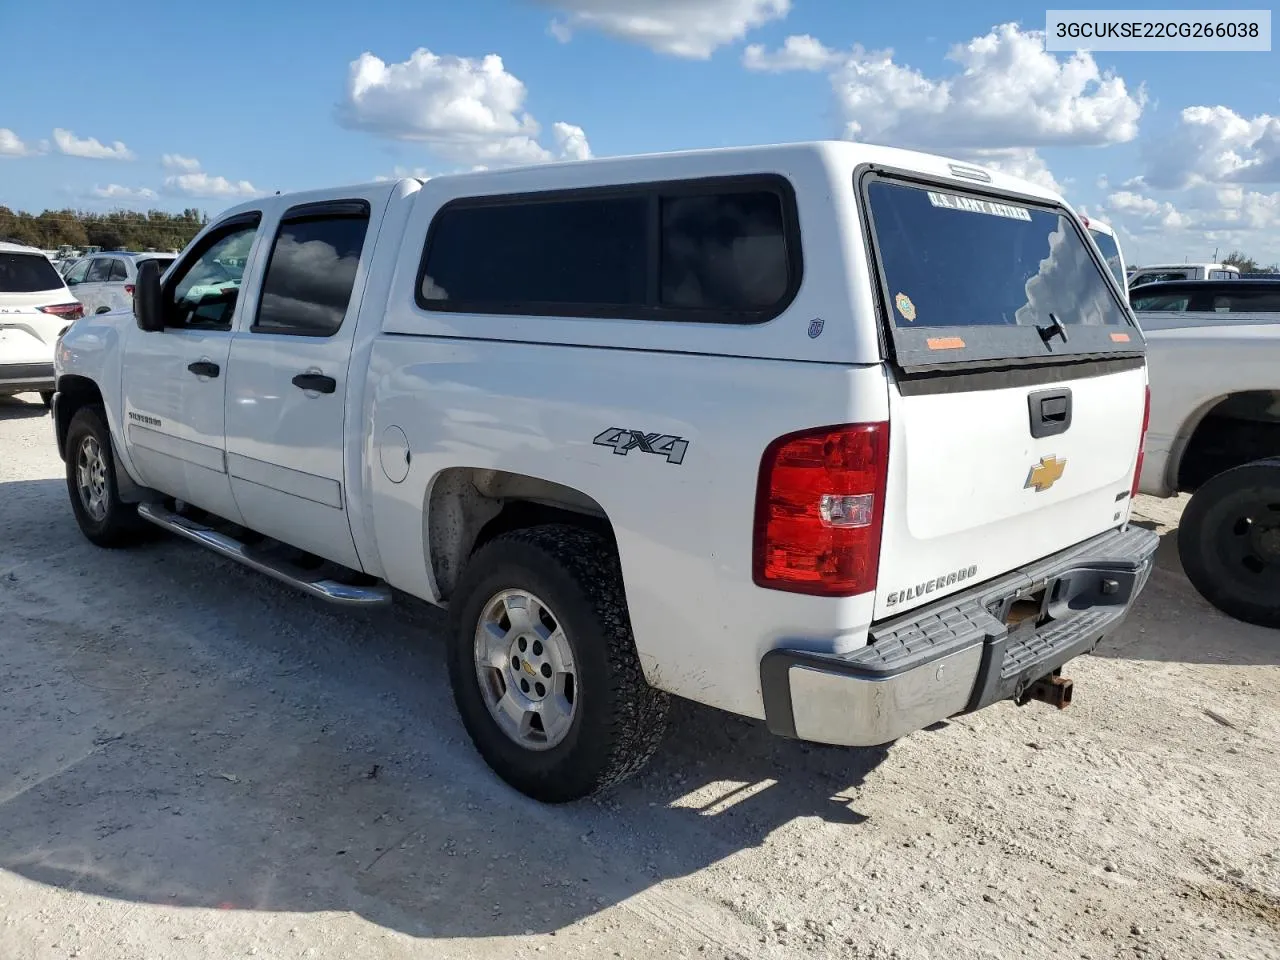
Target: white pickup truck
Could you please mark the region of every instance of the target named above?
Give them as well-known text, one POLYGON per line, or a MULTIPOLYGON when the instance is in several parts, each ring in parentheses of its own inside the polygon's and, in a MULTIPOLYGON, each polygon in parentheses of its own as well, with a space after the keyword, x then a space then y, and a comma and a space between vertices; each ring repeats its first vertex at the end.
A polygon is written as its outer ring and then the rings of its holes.
POLYGON ((1133 291, 1133 305, 1148 340, 1152 406, 1141 492, 1160 497, 1192 493, 1179 523, 1178 546, 1184 570, 1199 592, 1218 608, 1240 620, 1280 628, 1280 280, 1231 279, 1155 283, 1133 291))
POLYGON ((545 802, 576 799, 639 770, 660 741, 670 693, 764 721, 776 733, 835 745, 884 744, 939 720, 1004 700, 1070 702, 1062 665, 1117 629, 1147 579, 1156 536, 1128 523, 1147 397, 1143 340, 1119 286, 1065 202, 1032 184, 937 157, 849 143, 818 143, 587 161, 319 191, 247 201, 211 222, 164 274, 143 263, 133 310, 84 317, 59 342, 55 426, 75 518, 93 543, 121 546, 154 524, 336 603, 385 603, 397 590, 449 608, 453 625, 446 652, 456 704, 478 751, 507 782, 545 802))

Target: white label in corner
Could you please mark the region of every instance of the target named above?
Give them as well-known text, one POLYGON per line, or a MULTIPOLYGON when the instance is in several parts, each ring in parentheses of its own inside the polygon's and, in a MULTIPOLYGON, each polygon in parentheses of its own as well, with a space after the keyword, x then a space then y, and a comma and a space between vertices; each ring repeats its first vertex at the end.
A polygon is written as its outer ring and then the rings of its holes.
POLYGON ((1022 207, 979 199, 929 191, 928 196, 932 206, 967 212, 979 213, 1026 221, 1032 221, 1030 210, 1022 207))

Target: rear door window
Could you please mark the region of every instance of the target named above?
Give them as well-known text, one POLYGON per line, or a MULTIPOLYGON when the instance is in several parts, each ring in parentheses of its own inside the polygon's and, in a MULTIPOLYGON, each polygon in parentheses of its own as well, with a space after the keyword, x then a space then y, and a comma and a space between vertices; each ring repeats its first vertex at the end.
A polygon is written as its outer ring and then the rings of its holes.
POLYGON ((112 260, 109 258, 95 258, 90 266, 87 278, 87 282, 107 282, 110 278, 112 260))
POLYGON ((118 259, 112 259, 110 262, 110 271, 109 280, 113 282, 120 281, 125 281, 129 278, 126 266, 124 262, 118 259))
POLYGON ((867 182, 866 197, 896 359, 906 368, 967 361, 1042 360, 1054 356, 1122 352, 1140 347, 1140 336, 1106 278, 1106 269, 1071 218, 1062 210, 1011 199, 965 194, 877 176, 867 182))
POLYGON ((8 252, 0 252, 0 293, 31 293, 62 289, 64 284, 62 279, 50 261, 41 254, 31 254, 8 252))

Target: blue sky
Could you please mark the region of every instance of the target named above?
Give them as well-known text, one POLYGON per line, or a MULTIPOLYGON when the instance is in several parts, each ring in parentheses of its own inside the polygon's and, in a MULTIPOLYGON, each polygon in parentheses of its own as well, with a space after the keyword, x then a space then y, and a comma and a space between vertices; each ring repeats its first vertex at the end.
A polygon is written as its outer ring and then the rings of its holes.
POLYGON ((992 2, 858 5, 840 0, 467 0, 463 2, 312 0, 305 5, 227 0, 213 6, 132 0, 122 8, 61 0, 55 20, 79 28, 57 40, 44 4, 0 1, 0 32, 7 48, 0 75, 0 205, 36 211, 49 207, 220 210, 255 192, 285 191, 408 173, 435 175, 483 165, 841 136, 926 149, 988 163, 1059 187, 1073 204, 1120 227, 1130 261, 1207 256, 1236 247, 1268 261, 1280 260, 1280 64, 1275 53, 1045 53, 1043 8, 992 2))

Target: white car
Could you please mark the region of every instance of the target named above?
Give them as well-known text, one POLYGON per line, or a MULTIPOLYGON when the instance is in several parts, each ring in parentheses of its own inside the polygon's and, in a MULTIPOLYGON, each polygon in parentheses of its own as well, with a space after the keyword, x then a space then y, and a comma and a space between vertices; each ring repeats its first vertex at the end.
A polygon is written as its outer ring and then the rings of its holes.
POLYGON ((82 309, 44 253, 37 248, 0 241, 0 396, 37 391, 46 404, 50 403, 54 388, 54 351, 57 338, 75 320, 83 315, 82 309))
POLYGON ((1184 280, 1232 280, 1240 277, 1240 269, 1232 264, 1214 263, 1185 263, 1181 264, 1148 265, 1131 268, 1128 285, 1131 288, 1151 283, 1184 280))
POLYGON ((123 547, 150 523, 326 600, 352 605, 389 603, 395 589, 448 608, 453 623, 444 655, 461 718, 481 754, 506 781, 542 801, 569 801, 634 774, 658 746, 672 694, 764 721, 775 734, 831 744, 882 745, 946 718, 1006 700, 1070 703, 1064 664, 1102 643, 1120 626, 1147 580, 1158 536, 1129 522, 1147 396, 1143 338, 1097 247, 1062 197, 1030 182, 935 156, 862 144, 826 142, 583 161, 266 196, 237 205, 206 226, 163 277, 144 263, 132 312, 85 317, 60 344, 54 421, 73 514, 90 542, 123 547))
POLYGON ((174 260, 174 255, 154 253, 128 253, 116 251, 98 253, 83 258, 65 273, 66 284, 84 306, 87 316, 114 310, 131 308, 139 264, 148 260, 158 261, 162 273, 174 260))

